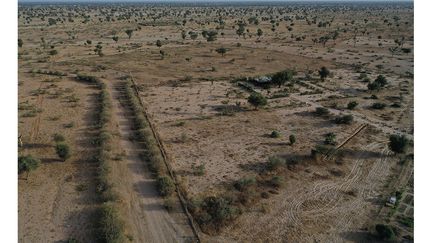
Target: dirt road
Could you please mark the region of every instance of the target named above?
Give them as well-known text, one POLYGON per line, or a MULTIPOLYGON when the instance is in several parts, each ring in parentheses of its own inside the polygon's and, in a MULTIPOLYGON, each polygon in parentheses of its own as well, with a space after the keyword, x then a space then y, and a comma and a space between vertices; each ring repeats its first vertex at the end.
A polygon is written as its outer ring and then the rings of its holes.
POLYGON ((177 211, 169 213, 163 205, 163 200, 156 189, 156 181, 152 178, 145 165, 139 156, 143 148, 130 138, 133 135, 132 124, 133 113, 122 106, 121 102, 124 97, 120 86, 111 82, 107 82, 108 89, 113 100, 113 118, 118 122, 118 126, 120 141, 120 145, 126 153, 126 158, 122 161, 127 167, 126 173, 122 181, 122 188, 126 188, 128 192, 128 207, 127 220, 130 227, 130 233, 135 242, 190 242, 194 237, 186 218, 181 211, 177 211))

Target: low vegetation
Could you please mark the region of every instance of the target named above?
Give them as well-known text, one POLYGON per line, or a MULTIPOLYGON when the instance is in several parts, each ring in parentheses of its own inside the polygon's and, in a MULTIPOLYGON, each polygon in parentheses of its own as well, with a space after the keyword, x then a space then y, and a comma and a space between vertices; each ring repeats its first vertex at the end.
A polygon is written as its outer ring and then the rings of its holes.
POLYGON ((40 161, 39 159, 35 158, 31 155, 27 155, 23 156, 19 156, 18 159, 18 173, 20 174, 24 172, 29 172, 38 168, 40 161))

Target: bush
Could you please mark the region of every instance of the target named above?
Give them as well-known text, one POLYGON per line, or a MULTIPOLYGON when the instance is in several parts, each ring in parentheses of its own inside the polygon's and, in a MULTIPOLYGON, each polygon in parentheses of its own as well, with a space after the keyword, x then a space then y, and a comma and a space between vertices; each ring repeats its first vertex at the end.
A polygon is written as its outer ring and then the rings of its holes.
POLYGON ((66 140, 65 139, 63 135, 57 133, 53 135, 53 137, 54 141, 58 143, 58 142, 62 142, 66 140))
POLYGON ((336 135, 333 133, 329 133, 325 135, 325 139, 324 143, 330 145, 336 145, 336 135))
POLYGON ((157 187, 159 191, 162 196, 168 196, 172 194, 175 190, 175 186, 174 183, 170 177, 166 176, 159 176, 157 179, 157 187))
POLYGON ((329 77, 330 72, 326 67, 322 67, 318 72, 320 76, 320 78, 323 82, 328 75, 329 77))
POLYGON ((279 176, 274 176, 270 181, 270 185, 274 186, 272 187, 277 187, 277 188, 282 186, 283 182, 283 178, 279 176))
POLYGON ((341 115, 343 116, 336 117, 334 121, 337 124, 351 124, 353 121, 353 116, 351 115, 341 115))
POLYGON ((221 226, 230 220, 232 220, 241 212, 237 208, 232 205, 232 201, 226 198, 222 197, 211 196, 204 199, 202 205, 201 204, 202 209, 207 213, 207 217, 201 217, 201 221, 204 223, 212 223, 217 227, 221 226))
POLYGON ((264 96, 259 93, 252 93, 248 98, 248 102, 256 108, 254 109, 256 109, 261 106, 265 106, 267 104, 267 100, 264 96))
POLYGON ((395 234, 393 230, 389 225, 377 224, 375 227, 376 230, 378 234, 378 237, 383 240, 391 240, 395 238, 395 234))
POLYGON ((119 219, 118 212, 111 203, 104 203, 101 208, 99 213, 98 232, 98 236, 101 242, 114 243, 119 243, 123 241, 123 232, 124 226, 123 222, 119 219))
POLYGON ((31 155, 28 155, 24 156, 19 156, 18 159, 18 172, 19 174, 25 171, 30 172, 31 170, 35 170, 39 165, 40 164, 40 160, 32 157, 31 155))
POLYGON ((294 78, 293 77, 294 72, 290 70, 285 70, 276 73, 272 75, 272 82, 280 87, 286 83, 284 82, 290 81, 294 78))
POLYGON ((281 134, 277 131, 272 131, 270 135, 271 138, 277 138, 281 137, 281 134))
POLYGON ((285 160, 284 159, 277 156, 271 156, 268 161, 267 166, 269 170, 275 170, 280 167, 284 165, 285 164, 285 160))
POLYGON ((234 184, 234 186, 237 190, 241 191, 245 191, 249 189, 252 186, 256 184, 256 180, 255 177, 247 177, 236 181, 234 184))
POLYGON ((371 107, 374 109, 384 109, 386 106, 386 104, 377 102, 378 103, 373 103, 371 107))
POLYGON ((356 101, 352 101, 348 103, 347 106, 348 109, 351 110, 355 109, 356 106, 357 108, 358 103, 356 101))
POLYGON ((404 153, 406 150, 409 143, 409 140, 403 135, 391 135, 389 138, 389 143, 388 145, 391 150, 396 153, 404 153))
POLYGON ((294 145, 295 141, 296 143, 296 139, 295 135, 290 135, 289 137, 290 145, 294 145))
POLYGON ((330 113, 328 109, 323 107, 317 107, 315 111, 315 114, 319 116, 322 116, 329 115, 329 113, 330 113))
POLYGON ((70 149, 68 145, 64 143, 58 143, 55 148, 56 150, 57 155, 64 161, 68 159, 70 156, 70 149))

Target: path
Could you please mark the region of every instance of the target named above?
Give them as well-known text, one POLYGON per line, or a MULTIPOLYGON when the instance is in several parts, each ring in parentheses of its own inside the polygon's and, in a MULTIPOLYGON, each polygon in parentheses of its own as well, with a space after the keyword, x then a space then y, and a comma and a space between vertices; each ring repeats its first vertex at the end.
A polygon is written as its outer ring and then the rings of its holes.
POLYGON ((187 242, 193 239, 193 234, 184 216, 179 213, 170 213, 165 209, 163 200, 156 189, 156 181, 147 170, 144 163, 138 155, 144 150, 137 143, 130 139, 133 134, 132 126, 133 112, 125 108, 121 103, 124 96, 122 89, 118 84, 107 82, 108 90, 113 100, 113 119, 117 120, 120 137, 120 145, 127 155, 121 163, 126 163, 128 170, 128 176, 121 179, 128 185, 130 193, 129 198, 129 218, 127 219, 130 223, 131 227, 131 233, 135 242, 187 242))

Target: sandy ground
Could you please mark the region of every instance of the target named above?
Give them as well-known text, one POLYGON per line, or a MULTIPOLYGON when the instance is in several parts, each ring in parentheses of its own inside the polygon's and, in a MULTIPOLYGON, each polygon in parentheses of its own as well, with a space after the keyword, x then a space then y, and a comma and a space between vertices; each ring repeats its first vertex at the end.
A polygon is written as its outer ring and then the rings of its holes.
MULTIPOLYGON (((97 200, 94 185, 95 165, 89 162, 92 150, 90 143, 92 135, 92 119, 95 91, 82 84, 68 80, 61 82, 64 88, 68 87, 73 88, 80 100, 81 108, 84 112, 76 113, 77 107, 65 107, 65 103, 50 99, 49 95, 45 95, 45 99, 42 105, 45 112, 36 117, 24 118, 20 121, 24 121, 20 126, 24 139, 24 147, 21 152, 25 154, 38 154, 42 162, 39 169, 31 173, 25 181, 25 173, 18 182, 19 195, 18 199, 19 205, 19 242, 55 242, 74 238, 84 242, 94 242, 93 235, 93 221, 97 200), (64 135, 67 141, 72 147, 72 157, 66 162, 60 161, 55 154, 52 136, 56 132, 64 135), (35 127, 35 121, 41 120, 37 134, 32 137, 27 131, 34 131, 28 127, 35 127), (64 129, 62 123, 68 123, 74 121, 74 128, 64 129), (51 117, 58 117, 60 122, 53 122, 51 117), (71 114, 75 114, 73 119, 66 120, 71 114)), ((19 93, 25 96, 25 91, 19 93)))

